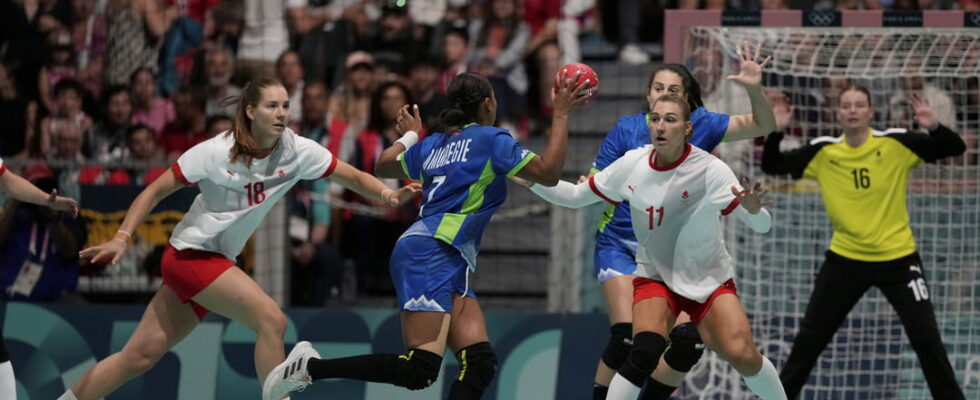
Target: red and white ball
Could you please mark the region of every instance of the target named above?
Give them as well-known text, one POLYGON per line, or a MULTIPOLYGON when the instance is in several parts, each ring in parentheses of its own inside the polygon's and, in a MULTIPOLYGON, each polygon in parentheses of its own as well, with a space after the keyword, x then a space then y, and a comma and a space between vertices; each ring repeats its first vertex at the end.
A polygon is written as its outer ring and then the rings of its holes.
POLYGON ((590 98, 586 101, 590 101, 598 94, 599 88, 599 78, 595 71, 587 65, 582 63, 569 63, 560 68, 557 75, 555 76, 554 89, 556 92, 560 86, 562 79, 573 79, 577 72, 581 71, 576 82, 572 83, 572 88, 583 82, 588 81, 579 91, 579 95, 585 95, 590 98))

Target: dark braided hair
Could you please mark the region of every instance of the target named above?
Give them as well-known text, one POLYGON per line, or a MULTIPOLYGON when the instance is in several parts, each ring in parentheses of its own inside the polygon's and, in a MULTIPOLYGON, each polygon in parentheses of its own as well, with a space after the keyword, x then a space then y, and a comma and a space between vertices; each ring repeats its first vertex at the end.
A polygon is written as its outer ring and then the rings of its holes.
POLYGON ((439 119, 445 128, 460 127, 476 120, 480 106, 485 99, 493 96, 493 90, 488 80, 483 76, 468 72, 459 75, 454 78, 447 91, 448 107, 439 114, 439 119))

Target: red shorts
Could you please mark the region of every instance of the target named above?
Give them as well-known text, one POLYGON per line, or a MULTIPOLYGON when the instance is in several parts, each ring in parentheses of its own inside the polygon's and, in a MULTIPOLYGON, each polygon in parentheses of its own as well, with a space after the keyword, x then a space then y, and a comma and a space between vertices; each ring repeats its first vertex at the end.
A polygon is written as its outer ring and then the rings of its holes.
POLYGON ((686 312, 690 316, 693 323, 698 324, 703 319, 715 298, 723 294, 730 293, 737 296, 737 292, 736 287, 732 279, 726 281, 714 291, 704 303, 700 303, 682 296, 669 289, 663 282, 653 280, 646 278, 638 277, 633 279, 634 293, 633 305, 642 300, 655 297, 665 298, 675 319, 681 311, 686 312))
POLYGON ((218 253, 193 249, 177 250, 172 245, 168 244, 163 254, 161 262, 161 271, 164 284, 173 290, 183 302, 190 303, 199 319, 202 320, 209 311, 190 299, 200 292, 220 276, 227 269, 234 267, 234 263, 218 253))

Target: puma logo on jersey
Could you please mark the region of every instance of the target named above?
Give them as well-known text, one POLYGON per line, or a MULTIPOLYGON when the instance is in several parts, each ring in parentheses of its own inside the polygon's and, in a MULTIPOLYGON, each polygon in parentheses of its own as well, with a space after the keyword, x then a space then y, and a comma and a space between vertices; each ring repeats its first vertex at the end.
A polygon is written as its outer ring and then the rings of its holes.
POLYGON ((920 267, 916 265, 910 265, 909 268, 910 272, 915 272, 921 274, 922 274, 922 271, 920 267))
POLYGON ((232 171, 230 169, 226 169, 226 172, 229 176, 234 177, 237 175, 232 171))
POLYGON ((627 187, 631 192, 632 193, 634 192, 635 188, 635 186, 631 185, 627 185, 627 187))
POLYGON ((830 163, 836 166, 840 167, 840 165, 838 161, 836 160, 830 159, 832 160, 829 160, 830 163))

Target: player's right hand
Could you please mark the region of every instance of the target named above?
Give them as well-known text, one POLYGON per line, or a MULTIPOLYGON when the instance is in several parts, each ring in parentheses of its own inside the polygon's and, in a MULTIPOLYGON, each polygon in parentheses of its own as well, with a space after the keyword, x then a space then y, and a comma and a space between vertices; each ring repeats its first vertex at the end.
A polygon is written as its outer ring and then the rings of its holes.
POLYGON ((392 206, 397 206, 409 200, 422 192, 422 184, 414 182, 397 190, 393 190, 387 189, 383 194, 385 201, 392 206))
POLYGON ((48 203, 51 208, 58 211, 65 211, 71 214, 73 218, 78 216, 79 210, 78 204, 75 199, 58 196, 57 189, 53 189, 48 198, 48 203))
POLYGON ((104 263, 115 264, 119 262, 127 246, 124 240, 117 239, 113 239, 98 245, 87 248, 79 252, 79 257, 83 260, 87 260, 91 263, 96 264, 104 263))
POLYGON ((553 113, 560 115, 567 115, 570 110, 576 106, 586 103, 591 97, 585 94, 580 94, 580 91, 589 84, 589 80, 585 80, 575 85, 583 71, 579 70, 571 78, 567 78, 560 80, 559 86, 556 91, 552 92, 553 113))
POLYGON ((396 121, 396 130, 400 135, 404 135, 408 131, 413 131, 417 133, 421 133, 423 127, 422 118, 421 119, 419 108, 417 104, 413 105, 413 113, 409 111, 409 105, 406 104, 399 109, 396 121))

